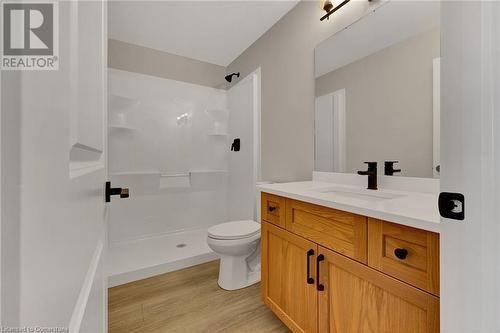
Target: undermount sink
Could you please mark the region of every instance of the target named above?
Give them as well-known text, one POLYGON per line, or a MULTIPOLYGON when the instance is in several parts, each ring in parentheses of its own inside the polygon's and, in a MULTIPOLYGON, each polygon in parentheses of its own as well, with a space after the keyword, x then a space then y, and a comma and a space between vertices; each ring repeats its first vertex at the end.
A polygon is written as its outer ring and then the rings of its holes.
POLYGON ((320 189, 315 190, 322 193, 330 193, 335 194, 341 196, 359 199, 367 199, 379 201, 380 200, 389 200, 398 198, 406 196, 404 194, 400 194, 388 192, 383 190, 372 190, 355 188, 341 187, 334 187, 330 188, 326 188, 320 189))

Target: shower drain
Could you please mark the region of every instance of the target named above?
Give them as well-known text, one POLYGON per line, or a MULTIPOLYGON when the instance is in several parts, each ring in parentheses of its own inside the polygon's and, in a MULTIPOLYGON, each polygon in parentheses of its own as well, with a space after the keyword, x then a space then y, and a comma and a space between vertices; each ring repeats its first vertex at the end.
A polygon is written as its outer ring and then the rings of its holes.
POLYGON ((187 246, 187 244, 183 243, 179 243, 181 244, 177 244, 176 247, 178 248, 182 248, 187 246))

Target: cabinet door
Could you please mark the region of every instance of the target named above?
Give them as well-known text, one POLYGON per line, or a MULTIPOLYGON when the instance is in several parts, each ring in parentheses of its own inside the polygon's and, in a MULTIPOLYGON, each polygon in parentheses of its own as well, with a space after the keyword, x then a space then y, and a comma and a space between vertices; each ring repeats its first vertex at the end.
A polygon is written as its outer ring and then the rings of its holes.
POLYGON ((272 311, 294 332, 317 332, 317 293, 315 283, 315 260, 318 248, 316 244, 273 225, 267 222, 262 222, 262 286, 263 300, 272 311))
POLYGON ((319 331, 323 333, 348 333, 352 332, 375 333, 430 333, 439 332, 439 299, 434 296, 395 279, 343 256, 323 248, 319 247, 318 260, 324 259, 319 264, 319 281, 323 286, 324 291, 319 291, 319 331))

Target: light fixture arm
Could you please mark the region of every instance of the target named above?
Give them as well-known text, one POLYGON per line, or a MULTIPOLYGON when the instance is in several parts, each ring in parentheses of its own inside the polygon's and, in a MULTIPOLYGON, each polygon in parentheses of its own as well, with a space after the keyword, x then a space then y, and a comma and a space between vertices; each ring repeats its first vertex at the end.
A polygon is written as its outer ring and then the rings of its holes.
POLYGON ((331 10, 327 12, 324 16, 320 18, 320 21, 322 21, 329 18, 330 14, 331 15, 345 5, 349 2, 351 1, 349 0, 345 0, 331 10))

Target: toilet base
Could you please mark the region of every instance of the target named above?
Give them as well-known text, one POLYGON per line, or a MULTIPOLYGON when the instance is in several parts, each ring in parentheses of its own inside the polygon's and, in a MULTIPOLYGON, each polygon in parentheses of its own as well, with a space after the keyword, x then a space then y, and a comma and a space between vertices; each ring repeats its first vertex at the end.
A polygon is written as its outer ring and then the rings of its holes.
POLYGON ((244 288, 260 282, 261 276, 260 265, 257 266, 254 271, 251 271, 247 262, 247 257, 221 256, 220 263, 218 285, 225 290, 235 290, 244 288))

